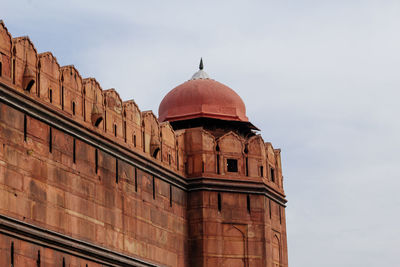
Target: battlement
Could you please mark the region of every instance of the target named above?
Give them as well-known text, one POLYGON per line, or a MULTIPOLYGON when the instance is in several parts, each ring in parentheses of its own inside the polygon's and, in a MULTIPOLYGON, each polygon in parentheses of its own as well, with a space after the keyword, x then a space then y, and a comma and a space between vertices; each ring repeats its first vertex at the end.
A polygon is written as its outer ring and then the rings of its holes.
POLYGON ((1 74, 0 78, 1 82, 35 100, 44 104, 59 113, 72 119, 80 125, 148 158, 181 175, 192 177, 205 174, 223 176, 227 174, 246 179, 246 177, 261 178, 263 182, 283 193, 280 159, 280 150, 275 150, 270 143, 265 143, 259 135, 249 138, 240 137, 233 132, 228 133, 220 137, 215 137, 204 130, 198 130, 192 129, 180 131, 185 137, 179 138, 168 122, 160 123, 152 111, 141 112, 137 104, 132 100, 122 101, 117 91, 113 88, 104 90, 95 78, 82 78, 79 72, 73 65, 63 66, 59 65, 55 56, 50 52, 38 53, 28 36, 13 38, 2 21, 0 27, 1 74), (233 172, 227 161, 236 166, 233 172))

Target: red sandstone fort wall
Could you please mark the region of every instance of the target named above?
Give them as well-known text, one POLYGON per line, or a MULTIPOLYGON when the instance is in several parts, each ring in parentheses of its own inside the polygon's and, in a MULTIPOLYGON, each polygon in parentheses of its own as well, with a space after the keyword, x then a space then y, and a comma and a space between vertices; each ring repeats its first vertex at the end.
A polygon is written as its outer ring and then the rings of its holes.
POLYGON ((27 116, 26 139, 24 141, 24 114, 4 104, 0 104, 0 184, 1 188, 0 201, 1 214, 82 240, 94 243, 114 250, 144 258, 157 263, 166 263, 170 266, 184 265, 187 235, 186 222, 186 192, 148 174, 122 161, 118 161, 107 153, 98 150, 97 173, 95 159, 96 149, 56 129, 52 129, 50 139, 50 127, 42 122, 27 116), (73 149, 75 141, 75 157, 73 149), (50 150, 49 139, 52 143, 50 150))
MULTIPOLYGON (((201 128, 174 131, 168 122, 160 123, 151 111, 141 112, 133 100, 122 101, 115 89, 103 90, 95 78, 82 78, 74 66, 59 66, 55 57, 49 52, 39 54, 28 37, 12 38, 1 21, 0 26, 0 82, 19 97, 43 110, 56 119, 61 119, 79 128, 84 133, 112 146, 116 152, 138 159, 135 165, 90 142, 27 112, 21 107, 0 102, 0 214, 80 240, 156 264, 170 266, 216 266, 220 265, 241 266, 287 266, 285 211, 280 199, 284 199, 283 184, 279 149, 275 149, 258 135, 247 139, 232 132, 216 137, 201 128), (224 186, 244 182, 260 187, 268 187, 273 197, 244 190, 236 194, 227 187, 220 191, 202 186, 203 180, 214 183, 216 178, 224 182, 224 186), (227 159, 237 160, 238 170, 231 173, 227 168, 227 159), (159 175, 147 170, 149 166, 157 171, 159 175)), ((39 250, 43 263, 59 265, 64 261, 71 266, 97 266, 99 262, 83 255, 67 253, 27 240, 9 237, 0 232, 0 264, 10 265, 12 243, 15 266, 29 266, 37 262, 39 250)))

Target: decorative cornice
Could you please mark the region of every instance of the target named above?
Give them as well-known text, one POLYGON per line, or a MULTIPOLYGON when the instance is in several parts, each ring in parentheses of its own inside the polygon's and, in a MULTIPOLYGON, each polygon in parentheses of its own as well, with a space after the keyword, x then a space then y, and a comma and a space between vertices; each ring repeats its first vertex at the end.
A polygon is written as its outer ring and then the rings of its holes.
POLYGON ((261 181, 257 182, 251 181, 246 181, 234 179, 224 179, 209 177, 201 177, 197 178, 192 178, 188 179, 188 192, 197 191, 202 191, 200 190, 210 191, 227 192, 236 193, 255 194, 264 195, 280 204, 285 207, 287 202, 285 196, 274 190, 261 181))

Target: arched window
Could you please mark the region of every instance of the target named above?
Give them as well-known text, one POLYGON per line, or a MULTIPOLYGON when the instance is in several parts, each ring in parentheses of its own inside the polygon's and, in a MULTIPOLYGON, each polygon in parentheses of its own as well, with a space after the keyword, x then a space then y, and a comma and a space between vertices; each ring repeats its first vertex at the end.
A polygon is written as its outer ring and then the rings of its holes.
POLYGON ((278 267, 280 266, 281 258, 281 252, 280 241, 277 235, 274 235, 272 242, 272 255, 273 267, 278 267))

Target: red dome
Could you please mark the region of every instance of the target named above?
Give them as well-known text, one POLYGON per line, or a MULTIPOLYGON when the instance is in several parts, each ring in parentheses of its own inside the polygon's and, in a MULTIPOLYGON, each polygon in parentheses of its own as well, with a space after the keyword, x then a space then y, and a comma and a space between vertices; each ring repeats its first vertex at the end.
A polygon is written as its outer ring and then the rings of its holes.
POLYGON ((248 122, 248 118, 246 116, 246 109, 244 103, 238 94, 230 88, 223 84, 211 79, 192 79, 176 87, 167 94, 162 101, 159 107, 159 121, 175 121, 191 119, 203 117, 210 118, 234 121, 248 122))

